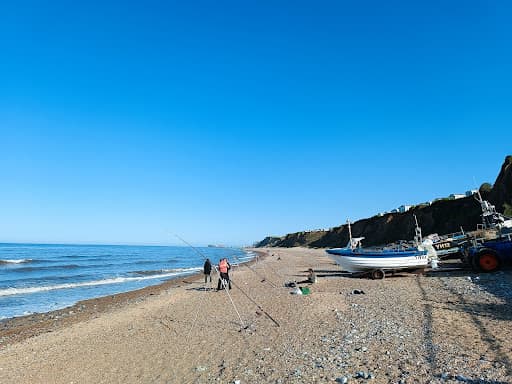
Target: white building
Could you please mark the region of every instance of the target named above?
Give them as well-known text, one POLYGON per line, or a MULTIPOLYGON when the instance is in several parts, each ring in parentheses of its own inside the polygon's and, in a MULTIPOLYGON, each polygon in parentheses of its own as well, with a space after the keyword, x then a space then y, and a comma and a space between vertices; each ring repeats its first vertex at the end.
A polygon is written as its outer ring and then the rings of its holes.
POLYGON ((464 194, 450 194, 449 197, 449 199, 454 200, 466 197, 466 195, 464 194))
POLYGON ((466 197, 471 196, 478 193, 478 190, 477 189, 473 189, 465 192, 466 197))
POLYGON ((398 212, 402 213, 406 212, 413 207, 410 205, 402 205, 398 208, 398 212))

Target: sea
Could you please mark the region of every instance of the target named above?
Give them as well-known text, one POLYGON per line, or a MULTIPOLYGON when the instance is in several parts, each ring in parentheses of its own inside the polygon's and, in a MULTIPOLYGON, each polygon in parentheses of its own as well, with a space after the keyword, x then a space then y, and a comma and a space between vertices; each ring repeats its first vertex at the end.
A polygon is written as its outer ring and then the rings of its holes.
POLYGON ((232 265, 252 259, 256 254, 237 248, 213 247, 97 245, 14 244, 0 243, 0 320, 14 317, 47 312, 68 307, 82 300, 100 297, 139 289, 147 286, 159 284, 167 280, 183 277, 201 271, 206 257, 216 264, 222 258, 227 257, 232 265))

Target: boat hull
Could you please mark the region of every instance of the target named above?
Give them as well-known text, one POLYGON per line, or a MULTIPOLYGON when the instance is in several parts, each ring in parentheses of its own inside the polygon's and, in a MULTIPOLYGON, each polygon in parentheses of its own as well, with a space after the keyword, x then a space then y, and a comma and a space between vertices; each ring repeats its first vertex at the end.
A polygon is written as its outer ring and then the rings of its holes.
POLYGON ((344 271, 351 272, 359 272, 377 270, 402 270, 423 268, 428 265, 429 259, 426 251, 415 250, 411 251, 377 251, 373 252, 352 250, 345 248, 339 248, 337 249, 331 249, 326 251, 329 255, 344 271))

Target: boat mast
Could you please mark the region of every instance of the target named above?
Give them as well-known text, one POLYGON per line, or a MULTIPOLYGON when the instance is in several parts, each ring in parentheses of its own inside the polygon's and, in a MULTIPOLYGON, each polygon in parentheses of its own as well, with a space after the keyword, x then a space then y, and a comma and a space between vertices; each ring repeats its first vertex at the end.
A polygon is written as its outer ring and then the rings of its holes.
POLYGON ((347 219, 347 222, 349 234, 349 239, 350 249, 354 249, 354 245, 352 241, 352 237, 350 221, 351 220, 347 219))
POLYGON ((483 200, 479 190, 477 192, 478 198, 475 199, 480 203, 482 212, 481 218, 482 216, 483 229, 490 229, 496 226, 499 221, 500 216, 497 212, 494 205, 491 205, 487 200, 483 200))

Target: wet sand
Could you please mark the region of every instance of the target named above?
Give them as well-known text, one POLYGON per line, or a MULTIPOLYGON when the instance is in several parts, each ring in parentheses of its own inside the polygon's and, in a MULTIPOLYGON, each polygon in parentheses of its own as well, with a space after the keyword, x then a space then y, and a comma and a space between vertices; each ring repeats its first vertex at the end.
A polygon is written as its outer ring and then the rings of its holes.
POLYGON ((229 295, 224 291, 205 290, 202 274, 133 292, 83 302, 73 307, 45 315, 28 316, 0 323, 0 383, 235 383, 323 383, 327 382, 418 383, 457 382, 512 383, 512 309, 512 276, 510 272, 478 274, 468 271, 441 272, 421 274, 401 274, 378 281, 344 277, 323 250, 295 248, 263 250, 269 255, 251 266, 236 267, 232 273, 234 286, 229 295), (284 282, 305 280, 308 268, 314 268, 319 278, 318 284, 310 285, 310 295, 293 295, 284 282))

